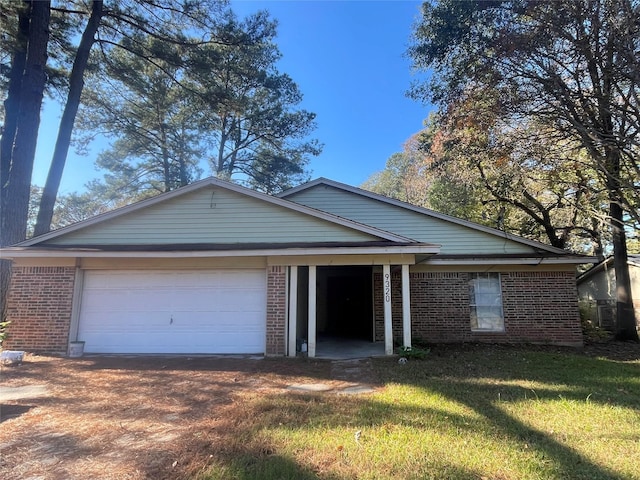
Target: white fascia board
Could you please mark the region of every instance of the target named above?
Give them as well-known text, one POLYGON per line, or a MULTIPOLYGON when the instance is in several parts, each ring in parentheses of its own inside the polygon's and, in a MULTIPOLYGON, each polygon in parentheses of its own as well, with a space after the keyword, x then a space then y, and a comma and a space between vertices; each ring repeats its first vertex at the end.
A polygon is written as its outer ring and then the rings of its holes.
POLYGON ((32 246, 96 224, 116 218, 197 190, 209 186, 213 186, 229 190, 239 194, 251 197, 336 224, 378 237, 382 239, 406 243, 417 242, 413 239, 396 234, 316 209, 274 196, 269 195, 226 181, 211 177, 172 191, 123 207, 96 216, 91 218, 30 239, 16 244, 16 246, 32 246))
POLYGON ((223 257, 290 256, 319 255, 365 255, 398 254, 433 255, 439 253, 440 247, 436 245, 418 245, 414 246, 355 247, 336 247, 273 249, 238 250, 166 251, 106 251, 86 249, 67 249, 61 250, 13 247, 2 249, 2 258, 8 260, 22 258, 159 258, 204 258, 223 257))
POLYGON ((578 278, 578 282, 580 283, 598 273, 609 268, 613 268, 613 257, 611 256, 603 260, 598 260, 598 263, 593 265, 590 269, 582 273, 578 278))
POLYGON ((457 224, 526 245, 542 250, 555 253, 568 253, 565 250, 507 233, 503 231, 465 220, 422 207, 388 197, 356 187, 345 184, 321 177, 312 181, 290 189, 283 192, 278 195, 281 198, 285 198, 298 192, 320 185, 325 185, 383 202, 442 220, 457 224))
POLYGON ((596 257, 578 257, 574 256, 547 258, 529 258, 525 257, 517 258, 478 258, 456 259, 440 259, 435 255, 418 263, 422 265, 512 265, 534 265, 573 264, 577 265, 591 263, 598 260, 596 257))

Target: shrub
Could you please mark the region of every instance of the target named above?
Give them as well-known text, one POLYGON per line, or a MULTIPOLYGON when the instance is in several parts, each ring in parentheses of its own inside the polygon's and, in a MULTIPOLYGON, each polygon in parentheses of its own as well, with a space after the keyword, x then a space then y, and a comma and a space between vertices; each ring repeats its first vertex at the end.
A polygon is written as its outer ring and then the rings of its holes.
POLYGON ((6 327, 9 325, 10 321, 2 321, 4 322, 0 322, 0 348, 2 344, 7 335, 6 327))
POLYGON ((402 346, 397 351, 400 356, 409 359, 424 359, 430 352, 430 348, 410 347, 406 347, 402 346))

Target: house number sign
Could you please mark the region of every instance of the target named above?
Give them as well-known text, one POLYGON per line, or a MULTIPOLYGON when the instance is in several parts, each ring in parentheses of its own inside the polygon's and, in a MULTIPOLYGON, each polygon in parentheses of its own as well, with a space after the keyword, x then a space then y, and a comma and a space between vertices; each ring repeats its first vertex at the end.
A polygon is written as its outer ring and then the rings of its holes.
POLYGON ((384 301, 387 303, 391 301, 391 293, 390 278, 390 274, 385 274, 384 277, 384 301))

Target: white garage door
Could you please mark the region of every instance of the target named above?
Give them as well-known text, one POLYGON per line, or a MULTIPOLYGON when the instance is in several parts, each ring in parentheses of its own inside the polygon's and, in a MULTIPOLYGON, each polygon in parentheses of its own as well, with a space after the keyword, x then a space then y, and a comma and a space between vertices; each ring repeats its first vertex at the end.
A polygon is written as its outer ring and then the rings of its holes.
POLYGON ((264 270, 231 270, 197 271, 85 271, 78 335, 79 340, 85 341, 85 352, 92 353, 261 353, 265 352, 266 324, 266 275, 264 270))

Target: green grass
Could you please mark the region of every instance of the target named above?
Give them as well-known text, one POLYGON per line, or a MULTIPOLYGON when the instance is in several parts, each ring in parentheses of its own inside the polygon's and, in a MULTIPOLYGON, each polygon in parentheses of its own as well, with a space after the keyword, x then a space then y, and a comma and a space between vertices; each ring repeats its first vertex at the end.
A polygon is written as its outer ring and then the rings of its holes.
POLYGON ((376 360, 374 367, 383 387, 377 394, 355 397, 341 397, 330 394, 296 394, 252 395, 243 400, 246 414, 230 437, 225 454, 214 456, 212 468, 199 478, 209 479, 405 479, 640 479, 640 362, 620 362, 586 357, 576 353, 553 353, 498 347, 448 349, 441 347, 422 361, 413 360, 402 366, 392 359, 376 360), (361 431, 359 442, 355 440, 355 431, 361 431))

